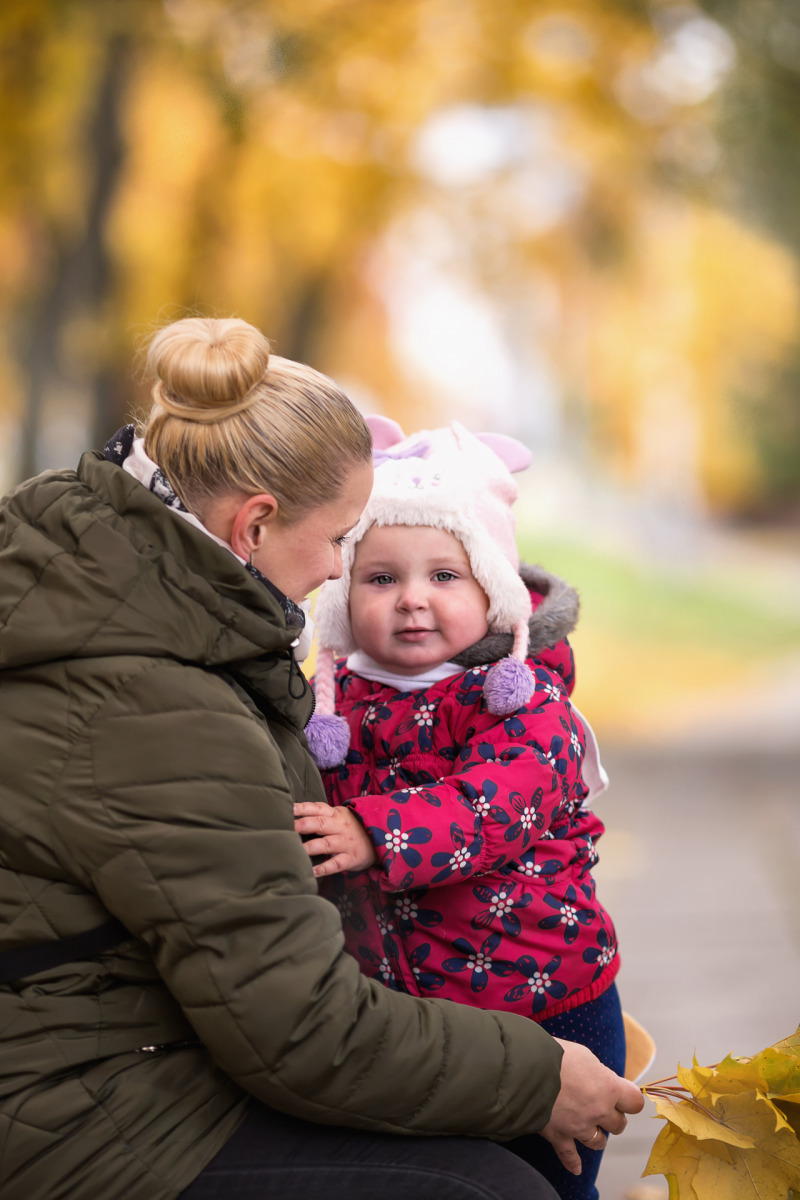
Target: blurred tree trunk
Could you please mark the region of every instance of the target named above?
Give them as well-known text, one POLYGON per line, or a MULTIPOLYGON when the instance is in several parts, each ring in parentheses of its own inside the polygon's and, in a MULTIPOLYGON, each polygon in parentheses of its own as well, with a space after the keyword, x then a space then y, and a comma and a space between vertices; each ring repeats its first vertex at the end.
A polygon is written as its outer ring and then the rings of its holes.
POLYGON ((93 446, 101 446, 119 422, 103 342, 112 275, 105 237, 106 224, 124 156, 119 117, 130 47, 129 37, 116 33, 108 41, 86 133, 87 162, 94 167, 94 177, 87 199, 85 228, 75 244, 56 246, 49 286, 29 315, 29 332, 23 370, 28 385, 19 469, 22 480, 51 464, 42 463, 39 448, 46 396, 61 387, 80 385, 87 395, 88 421, 93 446), (69 362, 65 361, 64 342, 70 323, 83 318, 97 342, 91 349, 77 379, 69 362))
POLYGON ((282 356, 313 364, 317 356, 320 340, 326 321, 330 316, 327 303, 330 287, 330 277, 322 272, 311 274, 304 279, 302 285, 293 298, 282 333, 281 343, 277 350, 282 356))

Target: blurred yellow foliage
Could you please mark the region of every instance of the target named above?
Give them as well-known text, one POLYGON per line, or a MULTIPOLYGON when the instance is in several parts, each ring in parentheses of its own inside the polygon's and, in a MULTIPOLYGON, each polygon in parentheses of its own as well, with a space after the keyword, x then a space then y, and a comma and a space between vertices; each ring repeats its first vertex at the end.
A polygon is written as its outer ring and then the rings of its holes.
POLYGON ((795 262, 785 249, 747 229, 723 213, 699 205, 641 196, 631 256, 624 271, 571 292, 575 338, 585 329, 585 367, 592 403, 600 407, 623 473, 646 488, 654 471, 679 469, 681 455, 696 455, 705 485, 705 498, 721 512, 749 497, 759 484, 760 464, 748 433, 737 424, 737 411, 730 401, 744 375, 778 361, 797 337, 800 312, 795 262), (648 441, 647 423, 654 427, 648 441))
POLYGON ((132 352, 153 323, 186 310, 238 314, 264 327, 282 353, 312 359, 411 427, 434 419, 440 392, 396 359, 386 287, 386 236, 403 239, 416 216, 436 215, 451 242, 453 277, 483 292, 517 333, 514 355, 540 349, 584 426, 592 458, 643 493, 672 499, 686 491, 723 513, 745 504, 763 487, 763 465, 737 407, 738 389, 758 394, 763 376, 798 340, 798 285, 789 253, 662 174, 669 153, 693 162, 713 151, 713 101, 660 94, 653 83, 669 29, 635 4, 590 0, 398 0, 123 0, 102 7, 85 0, 9 0, 0 11, 2 131, 0 171, 1 316, 21 332, 0 355, 0 406, 30 408, 29 450, 43 394, 82 387, 92 394, 95 428, 105 428, 148 395, 129 375, 132 352), (419 140, 435 117, 459 108, 516 115, 531 139, 482 175, 450 186, 418 162, 419 140), (104 351, 75 373, 75 337, 63 331, 94 330, 104 351))

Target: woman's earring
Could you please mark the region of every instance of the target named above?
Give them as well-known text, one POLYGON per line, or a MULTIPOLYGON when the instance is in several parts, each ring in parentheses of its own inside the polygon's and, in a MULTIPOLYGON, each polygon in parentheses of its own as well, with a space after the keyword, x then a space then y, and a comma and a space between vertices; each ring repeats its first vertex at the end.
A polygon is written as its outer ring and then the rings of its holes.
POLYGON ((249 558, 249 565, 252 569, 253 565, 253 558, 254 552, 251 548, 251 550, 249 558))

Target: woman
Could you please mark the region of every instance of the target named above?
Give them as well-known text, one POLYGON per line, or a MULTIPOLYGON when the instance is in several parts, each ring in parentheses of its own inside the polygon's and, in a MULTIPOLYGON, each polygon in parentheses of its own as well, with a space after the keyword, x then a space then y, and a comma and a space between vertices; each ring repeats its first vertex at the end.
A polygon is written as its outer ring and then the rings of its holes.
POLYGON ((358 413, 331 381, 302 365, 271 356, 266 338, 244 322, 188 319, 162 329, 149 347, 155 399, 141 439, 130 426, 73 471, 51 471, 22 485, 0 505, 0 803, 5 820, 0 856, 2 1066, 0 1198, 33 1200, 202 1200, 215 1195, 309 1197, 407 1196, 411 1172, 416 1196, 553 1196, 547 1185, 520 1160, 487 1141, 399 1139, 384 1134, 476 1134, 499 1139, 541 1129, 567 1163, 575 1161, 574 1137, 598 1146, 642 1105, 639 1091, 599 1065, 582 1047, 556 1042, 525 1019, 392 993, 363 978, 343 949, 338 913, 318 896, 312 867, 293 826, 293 802, 325 798, 302 734, 314 703, 294 657, 305 621, 300 604, 313 588, 340 572, 340 546, 368 498, 372 476, 369 433, 358 413))

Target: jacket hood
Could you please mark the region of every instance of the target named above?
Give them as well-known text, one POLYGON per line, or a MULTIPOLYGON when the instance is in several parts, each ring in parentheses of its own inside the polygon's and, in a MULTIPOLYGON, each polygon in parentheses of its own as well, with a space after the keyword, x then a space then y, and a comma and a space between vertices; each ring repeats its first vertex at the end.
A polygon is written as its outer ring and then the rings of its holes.
POLYGON ((231 667, 263 655, 286 652, 298 631, 287 629, 281 606, 264 585, 252 578, 235 557, 177 516, 129 474, 94 451, 83 455, 77 470, 49 471, 23 484, 0 504, 0 559, 3 565, 3 586, 0 598, 0 668, 6 669, 66 658, 82 658, 121 654, 163 656, 209 668, 231 667))
MULTIPOLYGON (((579 599, 575 590, 561 579, 540 567, 522 563, 518 572, 532 596, 532 600, 536 605, 529 620, 529 657, 553 647, 568 636, 576 626, 579 612, 579 599), (536 604, 537 597, 543 598, 536 604)), ((466 669, 501 660, 511 652, 514 636, 509 633, 491 633, 453 658, 453 662, 466 669)))

